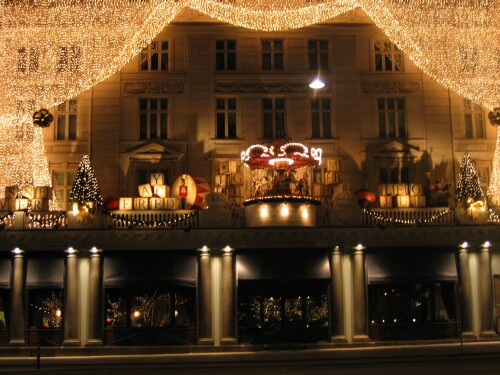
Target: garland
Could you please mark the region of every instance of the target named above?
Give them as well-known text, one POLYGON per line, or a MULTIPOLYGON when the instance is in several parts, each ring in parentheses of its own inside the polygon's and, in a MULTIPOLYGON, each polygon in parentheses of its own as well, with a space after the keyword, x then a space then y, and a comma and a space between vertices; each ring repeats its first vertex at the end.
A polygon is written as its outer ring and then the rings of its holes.
POLYGON ((375 218, 376 220, 381 221, 385 224, 389 224, 412 225, 422 225, 432 223, 438 219, 454 211, 454 207, 441 211, 437 214, 432 215, 430 218, 424 219, 412 219, 404 220, 388 217, 378 213, 372 211, 367 208, 363 208, 362 212, 370 216, 375 218))
POLYGON ((174 219, 168 220, 159 221, 155 220, 136 220, 123 218, 122 215, 117 215, 107 210, 102 211, 108 216, 116 223, 127 226, 130 229, 134 229, 135 227, 152 228, 162 228, 160 227, 171 228, 179 224, 196 215, 198 215, 198 211, 194 211, 180 216, 174 219))

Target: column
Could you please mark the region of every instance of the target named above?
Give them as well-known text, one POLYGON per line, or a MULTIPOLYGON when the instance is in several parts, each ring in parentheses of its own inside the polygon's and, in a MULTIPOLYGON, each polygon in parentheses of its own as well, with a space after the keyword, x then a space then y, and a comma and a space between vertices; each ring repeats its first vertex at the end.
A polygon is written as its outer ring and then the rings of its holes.
POLYGON ((342 268, 341 260, 342 255, 339 246, 335 246, 329 255, 329 260, 331 275, 331 305, 330 303, 331 310, 329 314, 330 322, 330 336, 332 342, 346 342, 345 329, 344 302, 343 291, 342 268))
POLYGON ((494 328, 494 307, 493 302, 494 298, 493 291, 493 284, 491 267, 490 244, 489 242, 485 242, 481 247, 479 257, 479 286, 480 330, 480 337, 492 337, 496 336, 494 328))
POLYGON ((467 338, 475 338, 473 323, 472 296, 472 288, 468 256, 468 244, 465 243, 461 245, 460 244, 457 256, 459 284, 459 296, 458 294, 461 318, 460 319, 462 337, 467 338))
POLYGON ((221 327, 221 344, 237 344, 237 321, 236 316, 237 312, 236 301, 236 264, 234 250, 227 245, 222 251, 221 280, 221 316, 222 320, 221 327))
POLYGON ((213 345, 214 341, 213 335, 212 318, 212 284, 211 279, 212 275, 211 268, 211 259, 210 250, 205 246, 198 250, 197 284, 197 340, 198 344, 202 344, 213 345))
POLYGON ((10 330, 10 338, 9 345, 18 346, 25 346, 25 303, 26 275, 26 264, 23 250, 17 248, 12 251, 13 256, 12 260, 11 277, 11 307, 10 330))
POLYGON ((91 346, 98 346, 103 344, 102 337, 102 310, 101 306, 102 300, 102 280, 103 276, 102 269, 102 255, 101 257, 102 250, 93 247, 90 251, 89 278, 89 299, 88 322, 88 336, 86 345, 91 346))
POLYGON ((369 340, 366 308, 366 279, 364 247, 360 244, 354 248, 353 259, 353 341, 356 342, 369 340))
POLYGON ((78 251, 70 247, 66 251, 65 273, 64 296, 63 323, 64 338, 63 345, 70 346, 80 346, 79 323, 79 314, 78 291, 78 251))

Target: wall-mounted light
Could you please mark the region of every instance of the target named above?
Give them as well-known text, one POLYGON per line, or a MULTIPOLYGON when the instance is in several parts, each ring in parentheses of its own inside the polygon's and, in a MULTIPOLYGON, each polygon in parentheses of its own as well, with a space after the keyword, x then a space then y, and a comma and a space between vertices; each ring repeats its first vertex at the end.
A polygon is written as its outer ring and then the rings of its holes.
POLYGON ((316 90, 317 89, 319 89, 324 88, 325 84, 318 75, 309 85, 309 87, 316 90))

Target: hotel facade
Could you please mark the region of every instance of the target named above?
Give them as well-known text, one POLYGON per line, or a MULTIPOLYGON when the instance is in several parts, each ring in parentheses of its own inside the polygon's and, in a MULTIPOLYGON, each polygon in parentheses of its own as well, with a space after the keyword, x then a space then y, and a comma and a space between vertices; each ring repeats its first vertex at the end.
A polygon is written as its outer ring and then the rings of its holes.
MULTIPOLYGON (((487 111, 435 82, 412 63, 359 8, 325 23, 290 31, 276 32, 253 31, 217 22, 193 10, 185 10, 116 75, 50 110, 55 120, 43 133, 53 186, 49 192, 36 192, 40 210, 25 210, 24 203, 4 198, 0 239, 0 346, 207 346, 281 344, 348 344, 429 340, 497 340, 500 293, 500 230, 480 207, 462 207, 455 200, 463 156, 467 154, 474 162, 480 186, 486 191, 492 171, 497 128, 489 124, 487 111), (286 170, 285 190, 302 198, 298 200, 276 194, 261 200, 275 175, 285 178, 283 169, 251 169, 242 160, 242 153, 255 145, 278 147, 293 144, 307 145, 308 153, 321 148, 321 164, 286 170), (70 194, 82 156, 88 154, 105 204, 85 216, 71 213, 70 194), (59 202, 60 211, 45 211, 43 198, 50 195, 59 202), (319 76, 326 85, 312 90, 308 83, 319 76), (186 182, 188 191, 184 208, 179 186, 186 182)), ((489 208, 500 206, 498 195, 486 199, 489 208)))

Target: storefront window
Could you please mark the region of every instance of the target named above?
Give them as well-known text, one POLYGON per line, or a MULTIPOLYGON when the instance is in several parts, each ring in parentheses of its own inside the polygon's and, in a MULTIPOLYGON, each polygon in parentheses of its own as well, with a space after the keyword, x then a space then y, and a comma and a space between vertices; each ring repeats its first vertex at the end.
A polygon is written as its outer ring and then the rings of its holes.
POLYGON ((46 328, 44 329, 55 328, 59 329, 62 328, 63 318, 62 307, 63 309, 63 291, 59 289, 55 289, 51 290, 47 289, 30 291, 29 315, 30 328, 46 328))

